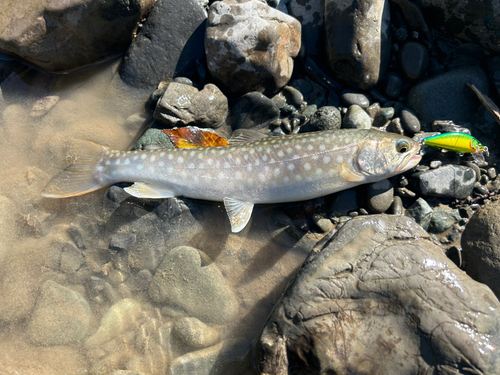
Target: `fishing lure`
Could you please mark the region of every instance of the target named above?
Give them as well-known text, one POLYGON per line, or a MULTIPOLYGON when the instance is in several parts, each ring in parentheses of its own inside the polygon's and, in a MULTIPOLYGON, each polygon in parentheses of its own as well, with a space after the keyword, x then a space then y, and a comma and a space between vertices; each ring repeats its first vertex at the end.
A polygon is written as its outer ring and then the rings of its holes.
POLYGON ((429 145, 427 146, 437 147, 461 153, 472 153, 487 152, 487 148, 481 144, 478 140, 470 135, 464 133, 456 132, 450 132, 429 137, 424 139, 424 144, 429 145))

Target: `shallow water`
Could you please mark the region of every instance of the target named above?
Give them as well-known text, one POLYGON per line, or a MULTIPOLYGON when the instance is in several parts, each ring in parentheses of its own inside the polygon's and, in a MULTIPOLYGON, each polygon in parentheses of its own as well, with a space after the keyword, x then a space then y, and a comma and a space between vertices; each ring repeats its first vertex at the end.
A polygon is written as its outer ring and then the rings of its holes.
MULTIPOLYGON (((116 73, 120 63, 115 61, 71 76, 50 77, 34 70, 27 70, 17 76, 11 76, 2 85, 0 139, 0 244, 0 374, 74 374, 87 373, 110 374, 119 369, 141 370, 145 373, 165 373, 175 358, 197 350, 181 350, 174 336, 169 338, 172 349, 157 345, 155 339, 160 329, 177 319, 165 312, 170 307, 154 303, 144 290, 124 292, 117 286, 115 292, 91 292, 92 276, 109 282, 114 270, 120 268, 117 253, 109 251, 110 231, 105 229, 114 213, 102 211, 106 189, 78 197, 63 199, 41 198, 40 192, 49 180, 69 163, 68 150, 71 138, 85 139, 117 149, 127 149, 139 131, 145 118, 144 103, 150 92, 132 89, 122 84, 116 73), (45 345, 35 342, 28 329, 40 298, 40 288, 48 279, 83 295, 90 305, 90 327, 84 339, 65 345, 45 345), (50 266, 55 244, 72 240, 68 235, 68 229, 76 219, 97 230, 91 233, 83 231, 88 245, 85 254, 85 271, 69 275, 50 266), (140 304, 140 312, 129 322, 121 323, 125 328, 112 340, 98 347, 86 345, 86 340, 95 333, 112 305, 126 297, 140 304), (57 104, 43 116, 33 116, 32 108, 36 101, 47 96, 59 96, 57 104)), ((302 233, 300 241, 289 239, 284 245, 272 240, 267 225, 269 216, 277 207, 256 207, 251 225, 240 234, 232 234, 222 203, 192 202, 201 215, 201 228, 186 228, 175 245, 188 245, 203 251, 216 266, 235 295, 237 302, 235 318, 216 327, 223 345, 229 347, 242 344, 243 349, 230 364, 219 364, 214 373, 251 373, 252 347, 267 317, 290 279, 301 265, 311 247, 319 238, 302 233)), ((116 211, 129 207, 146 216, 149 212, 138 202, 126 201, 116 211)), ((172 243, 158 253, 163 256, 176 246, 172 243)))

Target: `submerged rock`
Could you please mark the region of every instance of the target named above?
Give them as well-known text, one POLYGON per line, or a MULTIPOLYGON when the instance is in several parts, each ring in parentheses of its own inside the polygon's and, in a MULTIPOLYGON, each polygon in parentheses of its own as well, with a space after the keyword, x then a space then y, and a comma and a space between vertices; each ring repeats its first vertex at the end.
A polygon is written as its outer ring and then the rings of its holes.
POLYGON ((485 285, 475 282, 456 267, 430 239, 428 234, 407 217, 376 215, 355 218, 343 225, 320 252, 312 252, 268 320, 258 343, 261 373, 286 375, 288 367, 292 373, 343 373, 348 369, 349 373, 377 375, 381 374, 450 373, 466 371, 471 367, 481 374, 497 374, 500 370, 500 356, 495 350, 499 344, 500 303, 485 285))
POLYGON ((233 95, 243 94, 249 91, 257 91, 269 94, 276 92, 287 84, 292 74, 293 68, 293 57, 297 56, 301 43, 300 39, 301 31, 300 23, 295 19, 257 0, 225 0, 214 2, 210 8, 205 38, 205 47, 208 69, 214 78, 223 84, 225 90, 233 95))

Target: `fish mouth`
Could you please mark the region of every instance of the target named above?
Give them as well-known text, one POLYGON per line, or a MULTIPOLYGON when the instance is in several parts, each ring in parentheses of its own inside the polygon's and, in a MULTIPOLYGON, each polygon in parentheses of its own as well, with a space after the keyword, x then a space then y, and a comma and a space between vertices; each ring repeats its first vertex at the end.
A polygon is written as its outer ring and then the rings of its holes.
POLYGON ((420 153, 420 145, 417 145, 417 147, 413 152, 406 156, 398 166, 395 170, 399 173, 401 173, 410 169, 416 166, 421 161, 422 157, 420 153))

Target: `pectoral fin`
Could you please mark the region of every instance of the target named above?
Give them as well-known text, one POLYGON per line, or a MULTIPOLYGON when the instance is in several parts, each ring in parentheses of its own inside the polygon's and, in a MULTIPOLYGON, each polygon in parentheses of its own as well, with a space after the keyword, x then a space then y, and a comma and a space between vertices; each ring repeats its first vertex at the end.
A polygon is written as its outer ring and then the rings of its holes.
POLYGON ((226 197, 224 200, 224 204, 230 221, 231 227, 233 233, 237 233, 241 231, 247 224, 251 216, 253 210, 254 204, 250 202, 247 202, 231 198, 226 197))
POLYGON ((363 175, 350 169, 349 168, 344 161, 343 163, 342 161, 342 166, 341 175, 346 181, 351 182, 358 182, 363 181, 364 177, 363 175))
POLYGON ((136 182, 129 187, 123 189, 127 192, 127 193, 135 197, 142 198, 150 198, 154 199, 167 198, 175 197, 175 195, 172 191, 155 186, 140 182, 136 182))

